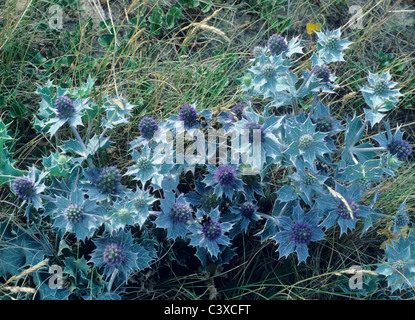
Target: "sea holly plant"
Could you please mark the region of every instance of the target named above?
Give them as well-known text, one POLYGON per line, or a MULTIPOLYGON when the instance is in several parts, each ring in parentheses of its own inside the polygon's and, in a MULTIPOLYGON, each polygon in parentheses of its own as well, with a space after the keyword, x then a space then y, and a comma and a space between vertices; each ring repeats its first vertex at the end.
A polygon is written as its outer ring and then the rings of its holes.
POLYGON ((368 105, 370 109, 364 109, 367 120, 372 126, 380 122, 386 114, 384 113, 394 109, 399 101, 398 98, 403 95, 394 87, 398 84, 393 81, 389 71, 379 74, 374 74, 370 72, 367 79, 369 85, 360 88, 366 104, 368 105))
MULTIPOLYGON (((197 103, 190 101, 172 107, 173 113, 161 120, 153 114, 146 114, 138 119, 132 140, 116 145, 113 131, 130 123, 136 107, 125 95, 98 97, 93 94, 94 80, 90 78, 78 88, 63 88, 50 81, 36 90, 41 99, 32 127, 40 134, 52 137, 56 145, 38 162, 26 171, 17 169, 8 148, 12 139, 7 125, 0 121, 0 182, 8 184, 25 215, 19 217, 43 244, 36 262, 46 257, 49 265, 62 265, 75 284, 61 292, 46 287, 43 269, 33 273, 33 283, 39 284, 39 296, 54 299, 89 299, 120 298, 126 291, 129 281, 147 269, 157 267, 172 257, 189 273, 200 272, 182 261, 195 258, 204 269, 226 267, 244 246, 246 237, 257 238, 263 246, 267 242, 275 243, 275 255, 278 260, 296 256, 298 265, 318 259, 316 247, 336 235, 342 240, 344 235, 355 232, 362 236, 382 217, 393 224, 394 242, 389 242, 377 271, 392 291, 412 289, 412 282, 403 278, 412 275, 413 241, 402 236, 413 224, 406 200, 395 214, 382 213, 375 205, 378 198, 376 193, 368 206, 364 196, 385 179, 393 176, 403 163, 411 160, 412 146, 399 124, 392 131, 389 122, 382 119, 389 111, 398 107, 400 94, 388 71, 378 75, 370 73, 361 93, 368 107, 362 115, 340 119, 324 99, 341 89, 332 71, 335 64, 343 62, 351 43, 338 30, 317 32, 317 50, 306 60, 296 58, 302 54, 302 41, 297 37, 290 40, 276 33, 255 49, 241 81, 242 98, 228 108, 208 110, 201 100, 197 103), (123 152, 127 157, 109 156, 109 147, 123 152), (369 125, 381 133, 366 136, 369 125), (40 232, 42 228, 54 236, 46 237, 40 232)), ((16 275, 30 264, 19 249, 6 248, 12 258, 7 266, 0 258, 1 276, 16 275)), ((8 231, 0 224, 11 243, 18 230, 8 231)), ((23 237, 25 243, 33 243, 23 237)))

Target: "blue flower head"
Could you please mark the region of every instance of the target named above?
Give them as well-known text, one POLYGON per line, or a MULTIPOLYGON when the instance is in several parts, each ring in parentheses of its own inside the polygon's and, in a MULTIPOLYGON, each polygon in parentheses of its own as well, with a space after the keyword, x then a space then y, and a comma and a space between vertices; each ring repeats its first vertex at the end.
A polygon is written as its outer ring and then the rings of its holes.
POLYGON ((324 233, 318 225, 320 217, 317 211, 311 211, 307 213, 304 212, 299 204, 298 204, 293 208, 291 216, 282 216, 278 217, 278 223, 279 231, 273 238, 279 246, 277 250, 282 258, 284 256, 286 257, 295 251, 297 253, 298 263, 305 262, 309 255, 308 250, 308 245, 312 242, 324 239, 324 233))
POLYGON ((219 246, 226 246, 230 245, 230 240, 226 234, 232 227, 232 223, 228 222, 222 222, 219 210, 216 208, 208 213, 206 213, 200 210, 197 211, 196 216, 201 221, 190 224, 189 231, 192 233, 189 236, 191 240, 189 244, 192 246, 200 248, 205 248, 213 257, 217 257, 221 250, 219 246))
POLYGON ((184 122, 185 127, 193 127, 197 125, 198 123, 198 114, 194 106, 190 105, 191 104, 187 104, 182 106, 179 110, 178 117, 179 120, 184 122))
POLYGON ((398 89, 394 89, 397 83, 393 81, 389 71, 378 74, 374 74, 370 72, 367 79, 368 81, 368 86, 361 87, 361 91, 367 105, 373 108, 377 108, 381 106, 381 109, 378 111, 389 111, 391 107, 395 105, 398 101, 398 97, 402 96, 398 89))
POLYGON ((316 125, 316 131, 326 133, 330 135, 334 135, 342 131, 344 131, 344 127, 342 126, 340 121, 336 119, 330 114, 329 107, 324 105, 321 101, 318 101, 315 109, 313 113, 311 118, 316 125))
POLYGON ((89 108, 88 104, 89 98, 85 99, 77 98, 74 100, 64 95, 59 95, 55 100, 54 106, 55 116, 47 120, 44 126, 50 126, 48 132, 53 136, 57 131, 61 127, 66 123, 69 123, 69 125, 75 127, 82 124, 82 111, 89 108))
POLYGON ((159 128, 156 122, 153 118, 149 117, 145 117, 141 119, 138 126, 139 128, 139 130, 143 138, 149 140, 153 137, 155 133, 159 128))
POLYGON ((212 112, 208 110, 205 110, 198 112, 196 107, 196 103, 192 104, 186 104, 180 107, 177 115, 171 115, 168 120, 169 126, 175 127, 175 134, 183 133, 181 132, 185 131, 189 131, 191 134, 193 130, 203 128, 201 124, 200 119, 202 117, 206 120, 207 124, 212 118, 212 112))
POLYGON ((138 244, 134 244, 132 235, 130 231, 119 230, 101 237, 93 241, 96 246, 96 248, 91 254, 90 262, 94 263, 94 266, 98 268, 103 268, 103 276, 108 279, 116 269, 117 271, 116 278, 124 282, 126 282, 131 273, 148 267, 151 259, 149 252, 145 248, 138 244))
POLYGON ((76 110, 73 102, 72 99, 66 96, 59 96, 55 101, 55 103, 56 115, 58 119, 63 120, 69 119, 71 117, 75 114, 76 110))
POLYGON ((345 204, 342 199, 335 197, 331 194, 328 194, 320 198, 317 203, 317 208, 327 216, 320 225, 326 229, 333 227, 337 223, 340 227, 340 236, 344 233, 355 228, 357 220, 361 218, 365 223, 365 230, 368 228, 371 220, 369 216, 371 213, 370 207, 359 204, 363 191, 360 189, 352 186, 348 187, 345 186, 336 182, 335 191, 342 196, 345 201, 347 201, 348 205, 345 204))
POLYGON ((57 196, 56 198, 56 202, 53 203, 56 208, 57 215, 54 219, 54 226, 64 232, 74 233, 77 239, 84 241, 88 238, 92 237, 96 229, 103 223, 104 219, 103 217, 99 215, 99 207, 96 202, 86 199, 82 190, 80 189, 75 189, 68 198, 57 196))
POLYGON ((183 195, 178 195, 177 199, 173 192, 165 192, 165 198, 160 200, 161 213, 157 217, 155 223, 158 227, 162 228, 167 229, 167 237, 174 240, 179 237, 186 238, 188 231, 190 221, 193 219, 193 210, 187 202, 183 195))
POLYGON ((402 234, 399 238, 399 240, 391 240, 391 243, 386 243, 385 256, 386 260, 381 262, 376 271, 378 273, 385 276, 392 292, 409 288, 413 288, 415 285, 415 261, 413 257, 414 244, 409 239, 414 236, 410 233, 407 239, 402 234))
POLYGON ((273 34, 268 40, 268 49, 271 55, 279 55, 283 53, 284 52, 288 51, 288 44, 283 36, 277 34, 273 34))
POLYGON ((114 166, 108 166, 101 169, 95 168, 84 171, 84 175, 88 180, 89 183, 84 183, 84 187, 88 190, 88 194, 90 198, 98 201, 102 201, 106 199, 111 196, 123 196, 127 190, 121 183, 121 175, 118 169, 114 166))
POLYGON ((236 165, 220 165, 217 167, 213 165, 209 165, 207 166, 209 173, 202 182, 206 184, 206 186, 215 188, 213 189, 217 197, 222 197, 223 195, 231 199, 239 191, 243 191, 243 183, 239 176, 240 172, 236 165))
POLYGON ((35 209, 43 208, 41 193, 45 190, 46 186, 43 184, 43 180, 47 174, 46 172, 41 172, 33 166, 29 170, 27 176, 21 176, 16 178, 13 182, 12 186, 15 193, 26 202, 34 205, 35 209))
POLYGON ((397 83, 392 81, 391 76, 388 71, 381 74, 373 74, 369 72, 368 81, 368 86, 363 86, 360 90, 364 98, 365 102, 371 109, 364 109, 365 115, 368 121, 373 125, 381 121, 385 114, 384 112, 387 112, 393 109, 399 101, 398 98, 403 95, 398 91, 400 90, 394 88, 397 83))
POLYGON ((310 205, 312 204, 313 198, 315 196, 319 196, 326 193, 322 186, 322 185, 328 178, 328 176, 323 175, 313 168, 302 168, 298 165, 297 171, 289 176, 292 180, 295 188, 304 202, 310 205))
POLYGON ((230 218, 233 225, 229 235, 232 240, 237 234, 243 232, 247 233, 248 229, 253 226, 254 223, 260 219, 257 211, 258 207, 254 202, 244 200, 233 206, 230 209, 231 214, 229 218, 230 218))
POLYGON ((393 218, 394 222, 394 225, 393 230, 395 234, 400 232, 402 228, 406 228, 409 226, 410 222, 410 218, 408 215, 408 210, 406 206, 406 199, 405 199, 400 206, 397 211, 393 218))

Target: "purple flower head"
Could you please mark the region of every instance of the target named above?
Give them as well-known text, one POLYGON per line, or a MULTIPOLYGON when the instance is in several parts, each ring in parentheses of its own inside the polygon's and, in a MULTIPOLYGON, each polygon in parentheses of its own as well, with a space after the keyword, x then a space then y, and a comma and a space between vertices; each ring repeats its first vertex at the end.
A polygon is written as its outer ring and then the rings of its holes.
POLYGON ((274 34, 269 38, 268 43, 268 48, 271 54, 271 55, 275 56, 279 55, 284 52, 288 51, 288 45, 284 37, 280 35, 276 34, 274 34))
MULTIPOLYGON (((233 106, 231 110, 234 115, 235 115, 238 120, 240 120, 242 119, 244 110, 247 106, 245 104, 239 103, 234 106, 233 106)), ((234 120, 233 116, 230 116, 231 120, 234 120)))
POLYGON ((221 166, 216 169, 214 178, 217 183, 221 186, 229 186, 233 184, 236 178, 234 169, 230 166, 224 165, 222 166, 221 166))
POLYGON ((304 244, 308 244, 311 240, 313 235, 312 228, 308 223, 301 222, 297 222, 291 226, 291 230, 290 237, 293 242, 298 245, 304 244))
POLYGON ((314 72, 315 76, 323 82, 328 83, 326 82, 330 82, 330 74, 331 76, 330 70, 328 66, 324 64, 315 67, 314 72))
POLYGON ((146 139, 149 140, 154 136, 154 134, 158 129, 158 125, 154 119, 150 117, 143 117, 139 123, 138 127, 142 136, 146 139))
POLYGON ((202 226, 202 231, 205 237, 209 240, 213 241, 220 237, 222 234, 222 229, 220 223, 217 221, 211 220, 207 220, 209 221, 204 222, 202 226))
POLYGON ((392 140, 388 145, 388 149, 392 155, 396 155, 399 160, 403 160, 408 157, 411 153, 412 149, 411 146, 408 141, 404 140, 399 140, 392 138, 392 140))
POLYGON ((103 168, 97 179, 97 186, 101 191, 103 193, 115 193, 117 190, 121 182, 121 175, 119 171, 116 167, 112 166, 108 167, 103 168))
POLYGON ((185 105, 184 105, 180 108, 178 116, 180 121, 183 121, 185 126, 190 127, 192 127, 198 124, 198 114, 196 110, 192 105, 187 104, 185 105))
POLYGON ((192 215, 192 211, 190 207, 187 205, 183 203, 174 203, 171 210, 171 217, 174 224, 183 223, 185 223, 190 220, 192 215))
POLYGON ((34 184, 31 180, 26 177, 19 177, 14 180, 13 184, 13 188, 18 196, 25 200, 31 199, 35 194, 36 190, 34 184))
POLYGON ((333 126, 333 117, 331 116, 329 116, 325 115, 327 116, 322 116, 316 119, 316 130, 320 132, 329 132, 332 130, 333 126))
POLYGON ((251 202, 245 202, 241 205, 240 210, 241 214, 245 217, 248 218, 252 217, 252 216, 256 210, 255 205, 251 202))
POLYGON ((64 120, 69 118, 76 112, 75 107, 73 102, 69 97, 63 96, 59 96, 55 101, 55 105, 56 113, 57 117, 61 120, 64 120))
POLYGON ((398 213, 395 218, 395 222, 398 227, 403 227, 407 226, 410 222, 410 220, 407 214, 405 213, 398 213))
MULTIPOLYGON (((337 205, 337 212, 339 216, 343 219, 351 219, 351 216, 346 206, 343 202, 339 202, 337 205)), ((352 211, 353 215, 353 216, 357 218, 359 215, 359 207, 354 200, 350 199, 347 200, 347 201, 352 211)))
POLYGON ((103 262, 109 266, 112 267, 118 267, 124 263, 126 259, 126 254, 125 254, 123 246, 117 243, 108 243, 103 251, 103 262))
POLYGON ((117 269, 116 278, 124 282, 127 282, 129 275, 133 272, 149 267, 149 262, 152 258, 147 250, 139 244, 135 244, 132 236, 131 231, 126 231, 121 230, 107 234, 93 241, 96 247, 96 249, 91 253, 89 262, 94 263, 94 267, 103 268, 103 276, 108 279, 117 269))
POLYGON ((264 130, 262 126, 255 122, 249 122, 245 124, 244 129, 247 129, 249 133, 249 142, 252 143, 253 143, 254 137, 254 130, 261 130, 261 142, 265 142, 265 135, 264 130))
POLYGON ((293 252, 297 252, 298 263, 305 261, 309 255, 308 245, 312 242, 324 239, 324 233, 319 225, 320 217, 319 213, 313 210, 306 213, 302 210, 301 206, 297 203, 297 205, 291 209, 293 213, 289 216, 280 216, 278 219, 278 223, 279 231, 276 235, 272 237, 279 245, 278 250, 281 256, 287 256, 293 252))

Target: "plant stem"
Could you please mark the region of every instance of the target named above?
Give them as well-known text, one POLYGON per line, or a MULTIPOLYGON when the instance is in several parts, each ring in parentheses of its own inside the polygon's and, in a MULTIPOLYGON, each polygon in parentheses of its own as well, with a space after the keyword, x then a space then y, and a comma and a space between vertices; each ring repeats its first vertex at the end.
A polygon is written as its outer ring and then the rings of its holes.
POLYGON ((57 200, 51 197, 46 195, 41 194, 39 195, 40 197, 41 198, 50 202, 54 202, 57 200))
POLYGON ((351 150, 351 151, 358 152, 382 152, 387 151, 387 148, 383 147, 361 148, 352 147, 351 150))
POLYGON ((92 168, 95 166, 90 158, 88 158, 88 153, 87 148, 80 135, 76 128, 74 126, 70 126, 75 136, 81 145, 86 157, 88 164, 89 167, 92 168))
POLYGON ((367 119, 366 119, 364 123, 361 128, 360 128, 353 141, 351 145, 353 146, 360 140, 360 136, 361 136, 363 132, 366 128, 369 122, 367 119))

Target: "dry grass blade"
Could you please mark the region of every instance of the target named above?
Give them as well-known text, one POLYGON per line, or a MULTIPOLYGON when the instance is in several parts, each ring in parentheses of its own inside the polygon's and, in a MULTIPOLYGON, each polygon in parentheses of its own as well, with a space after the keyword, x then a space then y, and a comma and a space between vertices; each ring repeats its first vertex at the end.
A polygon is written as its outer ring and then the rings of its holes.
POLYGON ((364 274, 375 275, 375 276, 379 274, 375 272, 370 270, 365 270, 355 269, 351 268, 353 269, 343 270, 338 272, 334 272, 333 274, 339 276, 343 274, 355 275, 356 274, 364 274))
POLYGON ((0 288, 3 288, 8 284, 23 277, 40 268, 44 266, 48 263, 49 259, 45 259, 34 266, 26 270, 25 270, 20 274, 16 276, 13 276, 7 280, 4 284, 0 286, 0 288))
POLYGON ((35 289, 27 287, 20 287, 18 286, 14 287, 6 286, 2 288, 2 289, 10 291, 12 293, 34 293, 36 292, 35 289))
POLYGON ((315 179, 325 186, 326 186, 332 196, 341 200, 345 205, 350 215, 351 219, 354 219, 353 212, 349 204, 345 198, 339 193, 337 192, 327 185, 318 180, 315 176, 309 173, 307 173, 307 174, 315 179))
POLYGON ((332 196, 333 196, 341 200, 346 207, 350 215, 351 219, 354 219, 353 212, 349 204, 345 198, 339 193, 334 190, 330 187, 325 184, 324 184, 327 188, 332 196))
POLYGON ((197 23, 192 23, 189 25, 181 29, 181 31, 183 31, 191 27, 194 27, 189 33, 182 43, 182 46, 200 29, 212 32, 221 36, 227 41, 231 41, 230 40, 223 31, 215 27, 207 25, 207 22, 216 16, 221 10, 222 9, 218 9, 210 16, 202 20, 201 22, 197 23))

